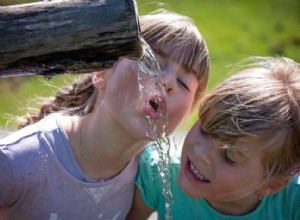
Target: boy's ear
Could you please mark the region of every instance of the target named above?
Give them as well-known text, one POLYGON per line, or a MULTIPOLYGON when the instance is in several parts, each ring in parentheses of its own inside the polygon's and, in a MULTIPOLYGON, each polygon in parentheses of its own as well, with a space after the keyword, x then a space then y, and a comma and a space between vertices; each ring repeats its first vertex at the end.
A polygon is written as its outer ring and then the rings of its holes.
POLYGON ((280 177, 273 178, 266 184, 263 195, 269 195, 274 194, 281 190, 282 189, 286 186, 287 186, 290 181, 291 178, 288 176, 278 176, 280 177))
POLYGON ((106 88, 107 72, 108 71, 98 71, 93 73, 92 81, 95 88, 99 90, 104 90, 106 88))

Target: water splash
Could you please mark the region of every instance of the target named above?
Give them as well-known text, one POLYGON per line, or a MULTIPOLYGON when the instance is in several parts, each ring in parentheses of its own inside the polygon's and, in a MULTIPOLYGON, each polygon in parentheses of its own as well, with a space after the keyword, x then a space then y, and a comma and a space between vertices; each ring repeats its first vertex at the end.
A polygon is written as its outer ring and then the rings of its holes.
MULTIPOLYGON (((170 220, 172 219, 171 212, 171 204, 173 200, 171 191, 170 186, 170 159, 169 155, 170 145, 170 141, 168 133, 168 119, 167 110, 165 107, 164 111, 159 111, 159 118, 154 120, 152 117, 148 117, 149 122, 150 126, 150 130, 147 135, 153 140, 155 150, 157 150, 159 156, 158 169, 160 175, 162 180, 162 193, 165 199, 165 206, 166 212, 165 219, 170 220)), ((139 83, 139 88, 141 92, 141 102, 149 102, 149 96, 163 97, 158 104, 166 106, 166 96, 163 83, 162 83, 160 66, 156 59, 154 54, 150 47, 146 42, 142 40, 142 44, 144 49, 144 57, 139 63, 138 79, 139 83)), ((149 103, 145 103, 146 106, 149 103)))

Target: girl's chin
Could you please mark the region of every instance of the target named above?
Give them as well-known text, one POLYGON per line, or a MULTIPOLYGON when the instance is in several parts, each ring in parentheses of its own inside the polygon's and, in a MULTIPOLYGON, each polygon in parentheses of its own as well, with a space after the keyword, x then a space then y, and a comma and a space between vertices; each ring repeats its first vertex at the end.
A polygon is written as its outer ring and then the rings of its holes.
POLYGON ((134 138, 138 140, 145 141, 149 141, 161 136, 161 132, 162 133, 158 128, 156 131, 152 131, 149 124, 145 123, 146 124, 141 124, 140 126, 136 126, 132 129, 129 131, 134 138))
POLYGON ((130 136, 137 141, 148 140, 149 140, 149 138, 148 134, 150 130, 149 128, 149 124, 148 126, 141 124, 139 125, 135 124, 131 126, 128 126, 126 129, 126 134, 130 136))
POLYGON ((152 120, 158 120, 159 118, 159 113, 153 109, 153 108, 149 106, 145 106, 145 108, 143 110, 145 117, 147 117, 152 120))

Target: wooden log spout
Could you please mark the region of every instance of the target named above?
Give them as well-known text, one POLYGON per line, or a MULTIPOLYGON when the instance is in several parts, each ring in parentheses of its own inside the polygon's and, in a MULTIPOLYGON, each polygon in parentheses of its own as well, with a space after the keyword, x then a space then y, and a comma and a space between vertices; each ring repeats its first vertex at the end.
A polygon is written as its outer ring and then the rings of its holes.
POLYGON ((85 73, 110 67, 119 57, 124 56, 139 59, 143 53, 138 18, 137 8, 135 0, 54 0, 54 1, 15 5, 12 6, 0 7, 0 77, 4 77, 22 75, 38 75, 51 76, 64 73, 73 74, 85 73))

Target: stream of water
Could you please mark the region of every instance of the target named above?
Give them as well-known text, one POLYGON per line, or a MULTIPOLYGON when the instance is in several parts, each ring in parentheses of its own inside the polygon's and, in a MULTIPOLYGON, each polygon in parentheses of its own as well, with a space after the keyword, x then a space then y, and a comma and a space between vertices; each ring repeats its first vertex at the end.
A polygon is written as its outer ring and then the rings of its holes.
POLYGON ((144 55, 143 59, 139 63, 139 67, 138 76, 139 86, 141 93, 141 101, 149 102, 148 95, 159 97, 164 97, 159 100, 158 99, 158 103, 166 106, 164 111, 159 112, 159 120, 154 120, 150 117, 148 117, 151 129, 149 133, 147 134, 151 139, 153 141, 155 150, 157 150, 159 156, 158 169, 160 176, 162 180, 162 193, 165 199, 165 207, 166 211, 165 220, 172 220, 171 211, 172 195, 170 187, 170 159, 169 155, 170 145, 170 141, 168 131, 168 117, 166 107, 167 109, 166 103, 160 103, 166 101, 166 96, 163 84, 161 78, 161 72, 159 64, 155 57, 155 56, 149 45, 142 40, 144 49, 144 55))

